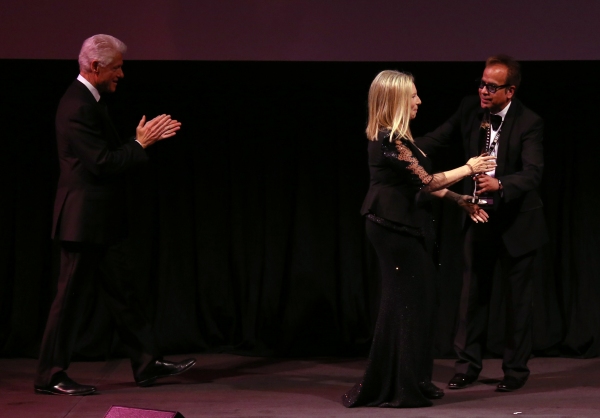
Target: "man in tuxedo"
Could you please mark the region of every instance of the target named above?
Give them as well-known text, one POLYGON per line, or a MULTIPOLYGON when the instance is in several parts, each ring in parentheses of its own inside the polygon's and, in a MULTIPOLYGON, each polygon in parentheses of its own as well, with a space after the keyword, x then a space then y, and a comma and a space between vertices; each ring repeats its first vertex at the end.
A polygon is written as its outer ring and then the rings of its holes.
POLYGON ((123 140, 117 134, 102 99, 104 95, 115 91, 118 83, 124 75, 122 68, 126 47, 120 40, 108 35, 96 35, 84 41, 79 57, 80 73, 64 94, 58 106, 56 118, 56 131, 60 172, 54 208, 52 237, 60 242, 61 252, 57 294, 53 302, 44 334, 34 386, 36 393, 71 395, 86 395, 96 392, 96 387, 78 384, 66 375, 85 308, 97 294, 105 302, 116 323, 118 334, 128 349, 135 381, 141 386, 151 385, 158 378, 179 374, 191 368, 195 362, 194 358, 177 363, 163 360, 158 352, 151 326, 136 301, 135 292, 130 283, 131 269, 125 244, 126 226, 125 177, 131 168, 147 161, 146 148, 159 141, 175 135, 181 124, 166 114, 147 122, 144 115, 137 127, 135 139, 123 140))
POLYGON ((543 151, 542 144, 543 120, 519 101, 515 95, 521 79, 519 63, 504 54, 488 58, 479 86, 479 96, 466 97, 454 115, 436 130, 417 140, 417 144, 426 154, 433 155, 441 146, 462 145, 465 159, 487 152, 498 157, 496 170, 464 180, 464 193, 471 196, 489 216, 488 223, 474 223, 466 219, 463 254, 464 264, 462 288, 454 347, 457 355, 456 373, 449 383, 449 389, 461 389, 475 382, 482 368, 482 359, 485 349, 493 275, 497 264, 500 269, 500 286, 503 300, 506 304, 506 329, 502 368, 505 376, 497 386, 497 391, 509 392, 521 388, 529 376, 528 362, 532 349, 532 280, 530 271, 536 252, 548 239, 544 218, 542 201, 538 192, 543 170, 543 151))

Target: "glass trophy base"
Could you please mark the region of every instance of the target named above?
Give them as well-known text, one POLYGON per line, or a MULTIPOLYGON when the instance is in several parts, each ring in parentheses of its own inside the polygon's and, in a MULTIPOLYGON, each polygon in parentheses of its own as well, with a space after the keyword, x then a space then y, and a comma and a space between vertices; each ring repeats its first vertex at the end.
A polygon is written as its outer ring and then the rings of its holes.
POLYGON ((480 206, 492 206, 494 202, 492 197, 482 196, 478 197, 474 196, 476 197, 471 197, 468 201, 469 203, 476 204, 480 206))

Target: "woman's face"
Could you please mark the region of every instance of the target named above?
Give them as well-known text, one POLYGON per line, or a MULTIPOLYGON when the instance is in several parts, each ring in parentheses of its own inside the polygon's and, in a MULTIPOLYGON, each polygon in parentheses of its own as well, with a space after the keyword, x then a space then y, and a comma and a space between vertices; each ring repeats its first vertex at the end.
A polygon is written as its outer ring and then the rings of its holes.
POLYGON ((418 110, 418 107, 421 103, 421 101, 417 94, 417 90, 414 84, 413 84, 412 88, 411 103, 411 111, 410 118, 413 119, 415 118, 418 110))

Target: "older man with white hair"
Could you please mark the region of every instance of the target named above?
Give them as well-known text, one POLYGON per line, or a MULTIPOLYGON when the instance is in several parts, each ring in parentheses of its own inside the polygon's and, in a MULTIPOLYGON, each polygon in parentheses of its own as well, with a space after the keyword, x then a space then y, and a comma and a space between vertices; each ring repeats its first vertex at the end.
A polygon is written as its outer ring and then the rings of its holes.
POLYGON ((99 294, 113 317, 120 337, 128 349, 135 380, 139 386, 149 386, 158 378, 179 374, 192 367, 196 360, 190 359, 177 363, 163 360, 158 351, 152 329, 137 303, 131 282, 131 269, 126 244, 126 203, 125 176, 131 168, 147 161, 146 148, 159 141, 174 136, 182 124, 167 115, 161 115, 147 122, 144 115, 138 125, 135 137, 124 141, 119 137, 111 121, 102 99, 104 94, 115 92, 118 83, 124 76, 122 68, 126 45, 110 35, 94 35, 84 41, 79 57, 80 73, 64 94, 59 104, 56 117, 56 132, 60 172, 54 208, 52 237, 60 242, 61 252, 57 294, 51 308, 42 343, 34 386, 36 392, 63 395, 85 395, 97 392, 94 386, 78 384, 66 375, 85 308, 99 294))

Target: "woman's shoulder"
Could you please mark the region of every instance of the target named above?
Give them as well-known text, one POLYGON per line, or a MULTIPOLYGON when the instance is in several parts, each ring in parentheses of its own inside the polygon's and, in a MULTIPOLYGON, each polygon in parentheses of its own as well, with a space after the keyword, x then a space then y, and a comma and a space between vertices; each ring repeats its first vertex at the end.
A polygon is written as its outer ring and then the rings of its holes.
POLYGON ((403 145, 407 146, 412 143, 409 138, 395 136, 394 138, 390 138, 391 132, 389 129, 383 129, 378 131, 377 138, 377 142, 381 142, 382 146, 388 146, 395 147, 403 145))
POLYGON ((391 131, 388 129, 379 129, 377 135, 377 141, 382 143, 386 141, 389 142, 390 140, 390 135, 391 131))

